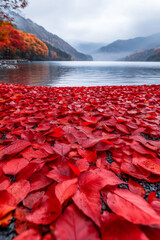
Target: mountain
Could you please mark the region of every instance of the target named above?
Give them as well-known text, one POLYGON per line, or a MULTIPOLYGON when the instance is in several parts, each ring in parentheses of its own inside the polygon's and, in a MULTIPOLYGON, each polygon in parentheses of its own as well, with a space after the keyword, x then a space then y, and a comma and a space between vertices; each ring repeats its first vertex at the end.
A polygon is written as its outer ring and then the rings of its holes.
POLYGON ((71 61, 72 59, 71 55, 70 55, 67 53, 63 51, 58 48, 56 48, 51 45, 47 42, 43 42, 45 43, 47 47, 49 52, 47 58, 46 56, 46 60, 55 61, 55 60, 58 61, 71 61))
POLYGON ((158 34, 151 35, 147 37, 137 37, 132 39, 124 40, 118 40, 111 43, 105 46, 100 48, 97 52, 97 54, 102 55, 105 59, 105 57, 110 59, 108 60, 115 60, 123 57, 129 55, 138 51, 143 51, 149 49, 155 48, 160 46, 160 33, 156 33, 158 34), (111 59, 112 58, 114 59, 111 59))
POLYGON ((158 48, 149 49, 149 50, 140 51, 128 56, 123 59, 120 60, 127 61, 160 61, 160 47, 156 47, 158 48))
POLYGON ((98 49, 105 43, 101 43, 87 42, 76 42, 72 44, 78 51, 83 52, 86 54, 91 54, 91 55, 97 51, 97 49, 98 49))
POLYGON ((79 52, 66 42, 62 39, 56 35, 49 32, 46 29, 39 25, 35 23, 31 20, 23 17, 17 13, 13 12, 10 13, 10 14, 14 19, 13 21, 16 25, 18 29, 23 31, 29 33, 35 34, 41 41, 46 42, 52 46, 59 49, 64 52, 69 53, 67 54, 71 55, 73 60, 86 61, 92 60, 92 58, 90 55, 86 55, 80 52, 79 52))

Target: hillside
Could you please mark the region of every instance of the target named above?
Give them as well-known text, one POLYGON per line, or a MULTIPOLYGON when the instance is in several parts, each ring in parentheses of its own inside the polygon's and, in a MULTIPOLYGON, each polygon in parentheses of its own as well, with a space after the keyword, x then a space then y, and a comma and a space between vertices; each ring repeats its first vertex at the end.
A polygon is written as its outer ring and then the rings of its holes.
POLYGON ((46 43, 42 41, 34 34, 29 33, 16 29, 14 25, 12 23, 4 21, 0 21, 0 58, 5 59, 27 59, 33 61, 37 60, 42 61, 50 60, 53 61, 68 61, 72 60, 72 59, 71 55, 67 54, 68 53, 62 51, 59 49, 52 46, 48 43, 46 43))
POLYGON ((46 45, 48 49, 49 53, 46 59, 47 60, 53 60, 53 59, 57 61, 71 61, 72 59, 71 55, 69 55, 69 54, 65 52, 60 50, 60 49, 54 47, 47 42, 44 42, 46 45))
POLYGON ((141 51, 137 52, 126 57, 120 60, 129 61, 160 61, 160 47, 157 47, 157 48, 141 51))
POLYGON ((139 51, 143 51, 148 49, 152 49, 160 46, 160 33, 156 33, 158 34, 151 35, 147 37, 137 37, 132 39, 124 40, 119 40, 112 42, 112 43, 100 48, 97 52, 97 54, 100 54, 105 56, 109 58, 116 58, 113 60, 124 57, 131 54, 139 51))
POLYGON ((14 23, 16 24, 18 29, 23 31, 26 32, 34 34, 41 40, 48 43, 52 46, 59 49, 64 52, 69 53, 67 54, 71 55, 73 60, 78 60, 83 61, 92 60, 92 58, 90 55, 86 55, 82 53, 79 52, 66 42, 62 39, 56 35, 49 32, 46 29, 39 25, 35 23, 31 20, 30 19, 26 19, 18 14, 14 12, 11 12, 11 16, 12 15, 14 19, 14 23))

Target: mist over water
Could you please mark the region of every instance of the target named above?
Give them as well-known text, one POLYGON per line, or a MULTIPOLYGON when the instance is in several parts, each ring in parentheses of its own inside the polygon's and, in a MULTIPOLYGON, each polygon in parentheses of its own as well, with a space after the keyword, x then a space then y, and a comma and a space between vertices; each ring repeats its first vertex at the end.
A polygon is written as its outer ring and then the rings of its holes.
POLYGON ((107 85, 111 86, 126 85, 141 85, 145 84, 149 85, 154 84, 160 84, 160 62, 34 62, 30 63, 21 65, 20 64, 18 69, 6 69, 0 70, 0 82, 19 84, 25 85, 40 86, 56 86, 60 87, 67 86, 100 86, 107 85))

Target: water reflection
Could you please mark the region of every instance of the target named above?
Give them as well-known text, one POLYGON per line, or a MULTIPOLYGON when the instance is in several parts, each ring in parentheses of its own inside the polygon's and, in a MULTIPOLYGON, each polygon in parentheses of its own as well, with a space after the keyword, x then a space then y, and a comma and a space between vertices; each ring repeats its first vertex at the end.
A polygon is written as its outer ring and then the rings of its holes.
POLYGON ((20 84, 24 85, 41 86, 47 86, 51 84, 56 84, 61 76, 71 70, 69 68, 65 69, 65 71, 62 71, 61 67, 53 66, 55 65, 45 62, 36 62, 32 63, 19 65, 19 69, 6 69, 0 70, 0 80, 1 82, 10 83, 20 84))
POLYGON ((35 62, 29 64, 19 65, 19 69, 8 69, 0 70, 0 81, 10 83, 29 85, 42 86, 86 86, 109 85, 129 85, 152 84, 160 84, 160 63, 138 62, 87 62, 35 62))

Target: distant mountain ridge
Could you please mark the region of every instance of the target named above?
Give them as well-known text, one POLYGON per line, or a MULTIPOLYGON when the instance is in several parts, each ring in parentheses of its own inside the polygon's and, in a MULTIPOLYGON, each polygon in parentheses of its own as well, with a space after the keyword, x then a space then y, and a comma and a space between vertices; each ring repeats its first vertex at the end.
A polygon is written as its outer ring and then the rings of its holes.
MULTIPOLYGON (((118 40, 111 43, 98 49, 97 54, 103 54, 107 56, 116 56, 117 58, 121 58, 126 56, 129 55, 133 54, 138 51, 143 51, 148 49, 152 49, 160 46, 160 33, 156 33, 158 34, 151 35, 147 37, 137 37, 132 39, 124 40, 118 40)), ((113 59, 116 60, 118 59, 113 59)))
POLYGON ((86 54, 91 54, 91 55, 97 51, 104 43, 87 42, 86 42, 77 42, 74 44, 73 45, 77 50, 86 54))
POLYGON ((49 32, 43 27, 35 23, 31 20, 23 17, 17 13, 13 12, 11 12, 11 16, 12 15, 14 19, 13 23, 14 22, 19 30, 30 33, 35 34, 41 41, 49 43, 50 45, 63 51, 71 55, 73 60, 87 61, 92 60, 92 57, 89 55, 84 54, 79 52, 66 42, 62 39, 56 35, 49 32))
POLYGON ((120 60, 127 61, 160 61, 160 47, 156 47, 158 48, 155 48, 147 50, 137 52, 126 57, 120 60))

